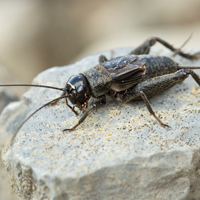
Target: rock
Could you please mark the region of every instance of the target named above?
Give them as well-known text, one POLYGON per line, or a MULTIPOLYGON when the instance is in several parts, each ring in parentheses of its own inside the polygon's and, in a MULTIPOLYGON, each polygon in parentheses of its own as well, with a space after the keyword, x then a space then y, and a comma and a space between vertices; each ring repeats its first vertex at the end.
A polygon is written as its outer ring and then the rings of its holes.
MULTIPOLYGON (((5 171, 5 168, 1 160, 0 163, 0 199, 3 200, 8 200, 17 199, 11 190, 9 183, 7 179, 8 179, 7 175, 5 171)), ((11 102, 16 101, 19 99, 10 91, 5 90, 2 88, 0 88, 0 114, 1 112, 5 106, 9 104, 11 102)), ((2 142, 2 141, 0 142, 1 144, 2 142)))
MULTIPOLYGON (((7 146, 3 153, 2 158, 9 175, 13 188, 21 199, 52 199, 56 200, 71 199, 93 200, 98 199, 139 199, 143 200, 158 199, 200 199, 199 189, 200 181, 200 147, 200 125, 199 121, 200 117, 199 105, 200 101, 200 89, 194 80, 189 76, 184 82, 150 100, 151 105, 163 122, 171 126, 171 130, 162 128, 149 113, 142 101, 130 102, 126 104, 117 103, 107 97, 107 105, 102 109, 92 112, 85 121, 76 131, 62 134, 62 129, 73 126, 78 119, 65 104, 62 100, 57 105, 44 108, 36 114, 22 127, 14 141, 13 146, 7 146)), ((7 106, 2 113, 0 121, 1 131, 1 148, 5 144, 7 139, 13 134, 19 125, 28 115, 47 102, 59 96, 62 92, 43 88, 31 88, 23 97, 22 101, 7 106)), ((34 79, 33 83, 49 85, 59 87, 63 87, 70 76, 77 74, 97 64, 99 54, 86 57, 72 65, 61 67, 55 67, 41 73, 34 79)), ((102 53, 109 58, 127 54, 133 48, 122 48, 102 53)), ((200 61, 189 61, 176 55, 175 60, 186 65, 200 65, 200 61)), ((154 48, 151 54, 172 56, 171 52, 154 48)))
POLYGON ((15 95, 10 92, 7 91, 1 88, 0 89, 0 101, 1 99, 0 104, 0 112, 2 111, 4 107, 10 103, 10 102, 17 101, 18 99, 15 95))
MULTIPOLYGON (((16 199, 16 197, 10 187, 10 182, 9 184, 8 176, 5 170, 5 168, 2 162, 2 160, 0 160, 0 199, 3 200, 12 200, 16 199)), ((20 99, 16 97, 23 92, 24 94, 24 92, 22 88, 16 92, 10 88, 1 88, 0 86, 0 114, 4 107, 12 101, 17 101, 15 100, 20 99)), ((12 72, 9 68, 1 63, 0 64, 0 84, 13 83, 20 82, 18 77, 14 74, 12 72)), ((2 140, 0 143, 1 144, 5 145, 2 140)))

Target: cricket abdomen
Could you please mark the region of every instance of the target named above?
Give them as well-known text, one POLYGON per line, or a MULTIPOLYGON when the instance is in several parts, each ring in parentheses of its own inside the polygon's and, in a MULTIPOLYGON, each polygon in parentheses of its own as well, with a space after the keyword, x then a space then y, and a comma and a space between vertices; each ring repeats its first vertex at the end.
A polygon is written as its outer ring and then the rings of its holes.
POLYGON ((146 55, 145 55, 138 56, 138 59, 143 60, 141 61, 145 62, 146 70, 145 75, 141 81, 144 81, 151 78, 161 76, 166 74, 170 74, 175 72, 178 71, 178 64, 175 62, 170 58, 163 56, 154 56, 146 55))

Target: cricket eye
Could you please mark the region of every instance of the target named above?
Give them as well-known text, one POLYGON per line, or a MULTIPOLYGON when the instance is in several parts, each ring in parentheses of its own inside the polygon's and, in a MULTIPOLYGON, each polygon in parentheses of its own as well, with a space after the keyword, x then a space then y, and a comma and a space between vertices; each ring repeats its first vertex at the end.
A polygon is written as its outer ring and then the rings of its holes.
POLYGON ((71 96, 76 96, 77 94, 76 90, 72 90, 70 93, 73 95, 71 96))
POLYGON ((78 85, 77 92, 77 96, 81 96, 85 94, 86 92, 86 90, 84 86, 80 85, 79 87, 78 85))

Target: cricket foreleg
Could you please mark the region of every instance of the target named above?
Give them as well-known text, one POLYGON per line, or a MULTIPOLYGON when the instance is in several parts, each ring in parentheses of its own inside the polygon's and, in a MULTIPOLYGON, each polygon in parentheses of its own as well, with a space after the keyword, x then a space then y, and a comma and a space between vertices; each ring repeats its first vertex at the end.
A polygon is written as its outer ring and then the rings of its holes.
POLYGON ((76 125, 69 129, 64 129, 63 132, 67 131, 71 131, 70 132, 75 130, 82 122, 83 124, 83 122, 92 110, 101 108, 101 107, 105 106, 106 102, 106 98, 104 94, 103 96, 97 98, 98 100, 92 104, 92 107, 87 110, 80 119, 76 125))
MULTIPOLYGON (((74 112, 76 116, 80 116, 79 115, 78 113, 75 109, 76 106, 73 106, 73 107, 68 104, 67 98, 65 98, 65 102, 68 107, 73 111, 71 112, 74 112)), ((57 101, 51 104, 51 106, 53 106, 57 104, 60 100, 57 101)), ((63 93, 61 96, 61 97, 65 96, 66 93, 63 93)))

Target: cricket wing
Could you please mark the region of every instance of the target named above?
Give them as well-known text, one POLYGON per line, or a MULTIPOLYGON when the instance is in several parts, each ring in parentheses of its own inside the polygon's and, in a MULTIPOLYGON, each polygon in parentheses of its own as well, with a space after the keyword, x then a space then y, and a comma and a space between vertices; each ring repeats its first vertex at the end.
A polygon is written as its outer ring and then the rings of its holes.
POLYGON ((121 91, 123 91, 132 87, 139 83, 145 74, 146 69, 145 64, 145 62, 141 60, 135 55, 127 55, 129 56, 118 57, 110 60, 103 63, 102 64, 110 73, 113 80, 113 85, 112 83, 111 89, 112 89, 118 92, 121 91))

